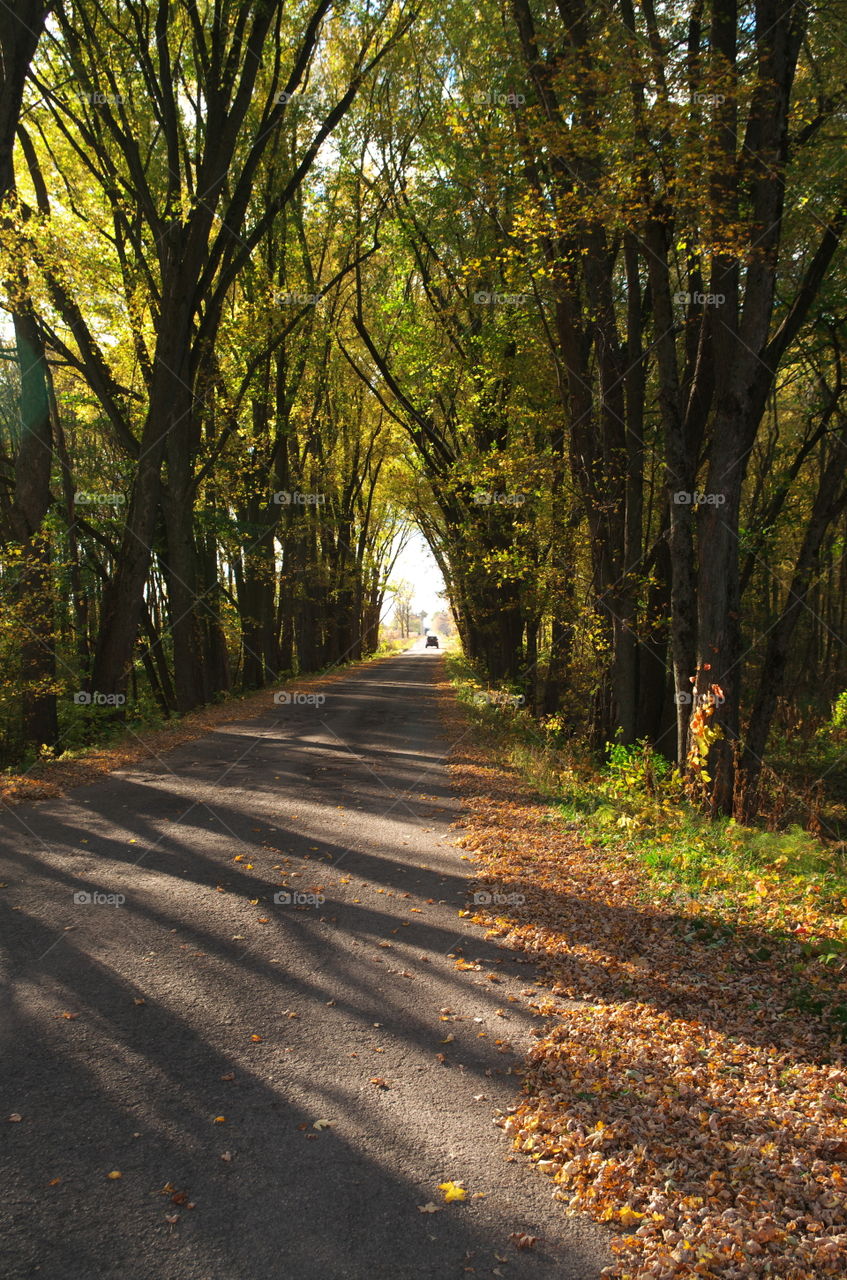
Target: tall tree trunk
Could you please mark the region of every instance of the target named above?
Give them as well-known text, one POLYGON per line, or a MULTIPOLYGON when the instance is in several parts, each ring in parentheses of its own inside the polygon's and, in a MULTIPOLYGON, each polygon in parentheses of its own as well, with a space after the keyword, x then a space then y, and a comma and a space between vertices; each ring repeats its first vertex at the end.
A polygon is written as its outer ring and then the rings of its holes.
MULTIPOLYGON (((821 478, 811 517, 807 527, 784 605, 776 623, 769 631, 766 651, 760 674, 758 687, 744 738, 735 790, 735 811, 740 820, 748 822, 755 816, 758 805, 758 782, 768 737, 779 698, 783 693, 792 637, 805 607, 820 550, 827 531, 847 505, 847 489, 843 486, 847 464, 847 437, 843 434, 838 437, 830 460, 821 478)), ((847 422, 843 422, 842 431, 847 430, 847 422)))
POLYGON ((15 488, 11 511, 11 531, 21 545, 20 570, 16 586, 24 634, 21 646, 22 712, 24 741, 30 744, 55 747, 59 741, 55 685, 56 675, 55 626, 50 542, 41 525, 49 507, 53 427, 50 407, 45 351, 38 325, 28 306, 13 315, 20 379, 20 408, 21 438, 15 462, 15 488))
MULTIPOLYGON (((140 454, 128 506, 127 517, 115 574, 104 593, 100 632, 95 656, 93 680, 94 689, 106 694, 124 693, 139 624, 152 552, 152 541, 161 500, 161 470, 166 441, 170 431, 178 428, 192 409, 187 343, 177 341, 176 333, 162 331, 156 350, 167 355, 168 363, 161 357, 156 360, 140 454), (175 354, 181 351, 182 358, 175 361, 175 354)), ((172 553, 179 554, 178 544, 172 553)))

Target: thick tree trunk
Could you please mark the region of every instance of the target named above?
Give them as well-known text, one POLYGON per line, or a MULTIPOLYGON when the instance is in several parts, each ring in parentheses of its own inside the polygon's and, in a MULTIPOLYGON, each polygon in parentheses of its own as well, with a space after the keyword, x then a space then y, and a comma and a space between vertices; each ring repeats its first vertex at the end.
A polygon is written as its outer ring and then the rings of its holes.
POLYGON ((21 438, 15 462, 15 487, 11 510, 12 535, 21 543, 20 575, 17 582, 17 597, 21 610, 22 641, 21 658, 23 739, 27 744, 57 746, 58 730, 55 683, 56 675, 55 628, 50 544, 41 526, 49 507, 53 425, 51 418, 45 350, 34 314, 28 308, 13 316, 20 375, 20 408, 21 438))
MULTIPOLYGON (((168 585, 169 619, 173 650, 174 682, 178 708, 182 713, 191 710, 208 700, 209 692, 204 659, 201 614, 205 604, 199 600, 198 581, 198 561, 193 518, 193 490, 186 474, 179 475, 169 459, 169 486, 162 496, 166 543, 166 559, 163 567, 168 585)), ((172 436, 168 444, 176 444, 172 436)))
POLYGON ((744 738, 735 790, 735 811, 740 820, 748 822, 754 818, 758 807, 758 783, 767 742, 778 701, 783 692, 792 638, 805 607, 823 540, 832 523, 837 520, 847 501, 844 480, 847 463, 847 440, 843 434, 838 437, 832 456, 821 478, 812 513, 797 560, 789 590, 777 622, 769 631, 767 647, 760 674, 758 688, 744 738))
MULTIPOLYGON (((152 552, 152 542, 161 496, 161 466, 168 432, 178 427, 193 406, 188 382, 187 349, 183 344, 183 360, 174 368, 157 359, 139 460, 134 479, 116 571, 104 594, 101 624, 94 664, 93 687, 101 693, 112 694, 124 692, 139 624, 152 552)), ((158 345, 170 355, 176 346, 162 337, 158 345)), ((169 550, 178 557, 179 545, 169 550)), ((176 561, 172 567, 178 572, 176 561)))

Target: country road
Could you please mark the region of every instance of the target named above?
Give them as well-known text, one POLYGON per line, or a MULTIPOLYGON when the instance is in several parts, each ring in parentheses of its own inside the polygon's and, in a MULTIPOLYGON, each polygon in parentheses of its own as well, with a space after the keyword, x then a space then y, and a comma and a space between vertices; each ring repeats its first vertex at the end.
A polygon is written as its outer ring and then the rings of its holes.
POLYGON ((303 681, 303 690, 326 699, 276 705, 269 691, 267 710, 56 799, 0 812, 2 1019, 0 1271, 5 1280, 456 1280, 489 1275, 595 1280, 610 1259, 605 1231, 566 1216, 546 1180, 515 1155, 492 1115, 514 1103, 521 1081, 511 1073, 541 1024, 520 995, 534 983, 534 970, 486 940, 479 928, 459 917, 474 870, 455 845, 458 803, 451 791, 437 699, 445 697, 442 656, 421 647, 325 681, 303 681), (468 1198, 445 1204, 438 1185, 461 1181, 468 1198), (513 1232, 538 1237, 533 1248, 517 1249, 513 1232))

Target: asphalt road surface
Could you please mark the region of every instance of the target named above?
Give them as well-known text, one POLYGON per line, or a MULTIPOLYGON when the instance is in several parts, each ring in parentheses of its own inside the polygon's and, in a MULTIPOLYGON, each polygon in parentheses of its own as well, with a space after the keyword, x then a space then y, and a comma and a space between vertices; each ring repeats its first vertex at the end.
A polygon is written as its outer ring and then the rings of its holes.
POLYGON ((270 692, 267 711, 48 802, 5 809, 0 817, 1 947, 0 1276, 46 1280, 456 1280, 492 1275, 594 1280, 611 1258, 603 1229, 566 1217, 549 1181, 516 1156, 492 1116, 516 1101, 520 1079, 511 1073, 540 1023, 517 994, 532 986, 534 974, 459 915, 473 870, 455 845, 457 807, 444 761, 449 748, 436 712, 442 657, 421 645, 411 652, 353 670, 338 681, 303 686, 326 700, 275 705, 270 692), (462 1182, 468 1198, 445 1204, 438 1183, 462 1182), (518 1249, 512 1233, 538 1237, 533 1248, 518 1249))

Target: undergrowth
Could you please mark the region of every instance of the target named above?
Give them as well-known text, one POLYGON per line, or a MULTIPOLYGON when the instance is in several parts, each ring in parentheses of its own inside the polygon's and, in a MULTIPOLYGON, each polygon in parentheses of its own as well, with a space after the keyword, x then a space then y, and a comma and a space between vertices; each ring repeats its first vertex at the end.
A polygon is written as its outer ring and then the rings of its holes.
MULTIPOLYGON (((808 965, 811 961, 826 986, 825 969, 840 972, 847 963, 847 863, 844 844, 823 839, 795 825, 776 831, 742 825, 728 818, 711 821, 688 800, 678 770, 644 741, 630 747, 611 743, 605 765, 566 735, 559 716, 540 723, 507 699, 481 700, 479 681, 464 657, 448 655, 448 668, 459 697, 478 726, 511 764, 550 802, 549 820, 574 828, 586 843, 616 860, 636 863, 647 879, 645 897, 666 899, 669 908, 684 908, 699 919, 699 927, 720 932, 750 925, 769 931, 778 946, 780 937, 801 945, 806 977, 797 985, 796 1004, 817 1013, 827 1004, 817 981, 808 983, 808 965)), ((834 1017, 847 1028, 847 1008, 838 1008, 834 1017)))

